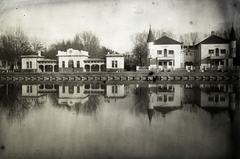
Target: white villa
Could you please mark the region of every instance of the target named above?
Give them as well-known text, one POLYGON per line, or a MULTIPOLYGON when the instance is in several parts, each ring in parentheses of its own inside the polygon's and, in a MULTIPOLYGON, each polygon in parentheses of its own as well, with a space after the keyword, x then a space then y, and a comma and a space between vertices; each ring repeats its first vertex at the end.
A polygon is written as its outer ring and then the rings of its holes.
POLYGON ((185 66, 198 66, 202 69, 209 69, 220 70, 229 69, 233 68, 233 59, 236 58, 236 37, 235 32, 232 26, 229 40, 219 37, 215 35, 212 35, 194 46, 182 46, 182 43, 168 37, 164 36, 156 40, 155 39, 150 27, 147 42, 147 66, 149 70, 153 69, 158 70, 174 70, 180 68, 188 68, 185 66))
POLYGON ((147 48, 148 52, 147 59, 147 63, 150 69, 161 69, 159 70, 171 69, 180 68, 181 66, 181 43, 168 37, 164 36, 156 40, 155 40, 151 30, 151 27, 149 30, 149 33, 147 41, 147 48))
POLYGON ((200 65, 200 67, 205 68, 213 68, 218 70, 223 69, 232 68, 233 66, 233 59, 236 58, 236 38, 234 28, 232 27, 229 40, 224 39, 214 35, 212 35, 198 44, 195 46, 197 46, 197 50, 198 58, 197 60, 200 65))

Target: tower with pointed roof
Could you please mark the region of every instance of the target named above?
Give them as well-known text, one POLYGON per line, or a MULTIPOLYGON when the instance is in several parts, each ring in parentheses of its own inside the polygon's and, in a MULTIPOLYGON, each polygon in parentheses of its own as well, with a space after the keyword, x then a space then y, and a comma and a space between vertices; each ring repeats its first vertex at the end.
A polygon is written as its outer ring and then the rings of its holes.
POLYGON ((234 27, 232 26, 229 39, 229 57, 234 58, 236 58, 236 37, 234 27))
POLYGON ((151 24, 150 26, 147 40, 147 66, 151 65, 150 64, 151 55, 153 51, 153 47, 155 39, 151 29, 151 24))

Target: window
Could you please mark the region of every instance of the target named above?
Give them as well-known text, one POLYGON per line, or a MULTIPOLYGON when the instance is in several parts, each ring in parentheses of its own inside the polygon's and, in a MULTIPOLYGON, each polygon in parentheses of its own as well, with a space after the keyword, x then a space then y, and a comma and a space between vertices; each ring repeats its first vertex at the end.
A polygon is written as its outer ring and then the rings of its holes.
POLYGON ((208 101, 214 101, 214 97, 212 95, 208 97, 208 101))
POLYGON ((29 62, 28 61, 26 62, 27 68, 29 68, 29 62))
POLYGON ((225 54, 226 52, 226 50, 225 49, 221 49, 221 54, 225 54))
POLYGON ((162 96, 158 96, 157 99, 157 101, 162 101, 162 96))
POLYGON ((173 101, 174 99, 174 97, 173 96, 169 96, 168 99, 168 101, 173 101))
POLYGON ((65 68, 65 61, 62 61, 62 68, 65 68))
POLYGON ((74 64, 73 60, 69 60, 68 63, 68 68, 74 68, 74 64))
POLYGON ((167 57, 167 49, 164 49, 164 57, 167 57))
POLYGON ((213 54, 214 52, 214 50, 209 50, 209 54, 213 54))
POLYGON ((80 68, 80 61, 77 61, 77 68, 80 68))
POLYGON ((118 66, 117 60, 112 60, 112 68, 117 68, 118 66))
POLYGON ((30 61, 30 68, 32 68, 32 61, 30 61))
POLYGON ((174 51, 173 50, 169 50, 169 55, 173 55, 174 53, 174 51))
POLYGON ((112 68, 114 68, 114 61, 112 59, 112 68))
POLYGON ((77 93, 80 93, 80 86, 77 86, 77 93))
POLYGON ((169 62, 169 65, 172 66, 172 62, 169 62))
POLYGON ((159 61, 159 66, 162 66, 162 62, 159 61))
POLYGON ((65 86, 62 86, 62 93, 65 93, 65 86))
POLYGON ((69 94, 73 94, 74 92, 74 86, 73 85, 68 87, 69 94))
POLYGON ((159 55, 162 55, 162 50, 157 50, 157 54, 159 55))
POLYGON ((221 96, 220 99, 221 102, 225 102, 225 97, 223 96, 221 96))
POLYGON ((224 65, 224 61, 221 61, 221 65, 224 65))
POLYGON ((27 93, 32 93, 32 86, 27 86, 27 93))
POLYGON ((112 91, 113 95, 114 93, 118 93, 118 87, 116 86, 112 86, 112 91))

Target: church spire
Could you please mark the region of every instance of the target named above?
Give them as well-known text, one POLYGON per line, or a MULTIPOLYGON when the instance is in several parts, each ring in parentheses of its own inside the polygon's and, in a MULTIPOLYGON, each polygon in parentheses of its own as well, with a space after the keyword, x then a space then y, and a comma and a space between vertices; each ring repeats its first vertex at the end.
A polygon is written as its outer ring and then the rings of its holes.
POLYGON ((150 25, 149 32, 147 42, 154 42, 155 40, 153 33, 152 35, 151 27, 151 23, 150 25))
POLYGON ((236 36, 234 28, 232 23, 232 28, 231 29, 229 41, 236 41, 236 36))

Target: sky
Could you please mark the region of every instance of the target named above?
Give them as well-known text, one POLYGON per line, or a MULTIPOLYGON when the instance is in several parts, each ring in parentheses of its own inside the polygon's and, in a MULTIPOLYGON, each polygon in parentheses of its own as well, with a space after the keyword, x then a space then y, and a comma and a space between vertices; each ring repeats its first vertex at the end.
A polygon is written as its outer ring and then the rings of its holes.
MULTIPOLYGON (((174 39, 179 41, 179 36, 185 33, 194 32, 198 32, 202 35, 221 28, 230 28, 234 22, 234 26, 240 26, 237 21, 240 17, 240 0, 153 0, 71 0, 73 1, 65 0, 1 0, 0 5, 0 35, 10 28, 20 27, 29 37, 35 37, 42 41, 47 46, 57 41, 73 39, 74 35, 83 31, 91 31, 100 38, 100 44, 120 53, 131 52, 133 45, 131 36, 139 32, 148 31, 151 23, 152 29, 156 29, 170 31, 174 34, 174 39)), ((201 36, 199 40, 203 40, 201 36)))

